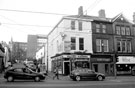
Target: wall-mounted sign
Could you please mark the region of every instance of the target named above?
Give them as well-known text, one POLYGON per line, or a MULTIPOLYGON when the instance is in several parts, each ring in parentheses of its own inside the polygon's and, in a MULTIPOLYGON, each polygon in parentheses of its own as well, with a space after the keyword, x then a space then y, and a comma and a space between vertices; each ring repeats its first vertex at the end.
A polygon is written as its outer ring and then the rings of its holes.
POLYGON ((118 59, 119 57, 119 62, 116 63, 118 64, 133 64, 131 63, 135 64, 135 57, 131 56, 119 56, 118 59))
POLYGON ((102 63, 107 62, 105 63, 112 62, 112 59, 110 58, 91 58, 91 62, 100 63, 98 62, 102 63))
POLYGON ((90 55, 78 55, 72 54, 74 55, 63 55, 64 58, 90 58, 90 55))

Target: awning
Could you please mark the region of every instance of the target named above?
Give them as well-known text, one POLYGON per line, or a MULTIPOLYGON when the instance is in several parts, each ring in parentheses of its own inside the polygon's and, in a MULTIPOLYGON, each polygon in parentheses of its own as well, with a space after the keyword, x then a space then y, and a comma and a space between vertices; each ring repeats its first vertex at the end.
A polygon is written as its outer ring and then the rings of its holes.
POLYGON ((135 57, 133 56, 119 56, 118 59, 119 57, 119 62, 115 63, 118 64, 135 64, 135 57))

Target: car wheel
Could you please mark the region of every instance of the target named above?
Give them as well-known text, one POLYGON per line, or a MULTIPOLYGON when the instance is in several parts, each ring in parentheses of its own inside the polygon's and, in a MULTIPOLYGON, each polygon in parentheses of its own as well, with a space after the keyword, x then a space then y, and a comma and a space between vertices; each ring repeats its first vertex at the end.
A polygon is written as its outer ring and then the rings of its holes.
POLYGON ((35 77, 35 81, 37 82, 41 80, 40 79, 39 77, 35 77))
POLYGON ((10 75, 7 79, 8 82, 10 82, 14 81, 14 78, 11 76, 10 75))
POLYGON ((97 80, 98 79, 100 81, 104 80, 103 79, 103 77, 102 76, 98 76, 97 80))
POLYGON ((81 79, 81 77, 80 76, 76 76, 76 81, 80 81, 81 79))

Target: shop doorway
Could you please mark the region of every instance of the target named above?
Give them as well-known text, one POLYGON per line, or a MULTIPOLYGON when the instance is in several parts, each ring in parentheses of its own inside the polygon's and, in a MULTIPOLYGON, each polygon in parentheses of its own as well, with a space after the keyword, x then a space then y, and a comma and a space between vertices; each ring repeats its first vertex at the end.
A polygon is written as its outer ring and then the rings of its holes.
POLYGON ((70 73, 70 66, 69 62, 64 62, 64 75, 69 75, 70 73))
POLYGON ((98 64, 93 64, 93 65, 95 72, 98 72, 98 64))

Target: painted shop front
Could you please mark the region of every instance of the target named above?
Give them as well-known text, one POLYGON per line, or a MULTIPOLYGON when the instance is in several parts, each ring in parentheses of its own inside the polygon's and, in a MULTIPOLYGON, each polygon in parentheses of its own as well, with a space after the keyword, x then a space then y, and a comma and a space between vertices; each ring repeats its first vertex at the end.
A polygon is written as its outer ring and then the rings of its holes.
POLYGON ((92 55, 91 58, 91 63, 92 67, 91 65, 92 68, 90 68, 94 70, 94 71, 102 73, 106 75, 114 75, 114 66, 113 59, 111 55, 92 55))
POLYGON ((117 63, 116 62, 117 71, 117 75, 135 75, 135 57, 133 56, 119 56, 118 59, 119 59, 117 63))
POLYGON ((60 54, 53 57, 52 58, 52 72, 57 66, 59 70, 59 74, 65 75, 69 75, 71 71, 77 68, 90 68, 90 54, 83 54, 79 55, 81 54, 75 54, 68 53, 64 54, 60 54))

